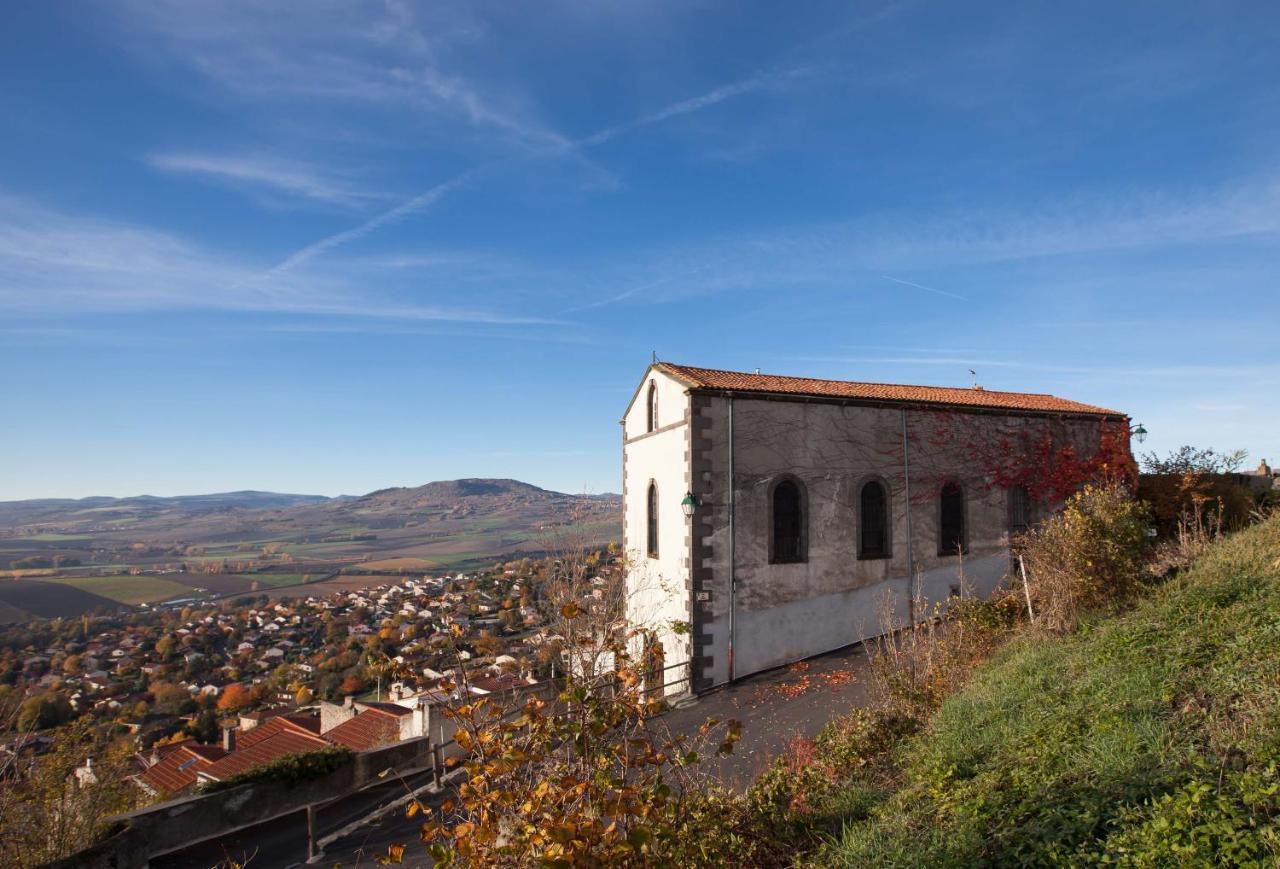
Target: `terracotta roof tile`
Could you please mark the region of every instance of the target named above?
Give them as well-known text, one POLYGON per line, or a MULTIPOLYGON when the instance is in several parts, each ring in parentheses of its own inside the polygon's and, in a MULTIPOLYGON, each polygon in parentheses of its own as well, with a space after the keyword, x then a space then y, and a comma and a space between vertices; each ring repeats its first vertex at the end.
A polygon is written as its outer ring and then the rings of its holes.
POLYGON ((1005 392, 984 389, 869 383, 726 371, 660 362, 655 367, 693 388, 803 397, 840 398, 870 401, 1058 413, 1123 416, 1121 412, 1064 399, 1048 394, 1005 392))
POLYGON ((403 716, 412 714, 412 709, 398 704, 386 702, 372 701, 374 702, 360 702, 360 705, 370 709, 375 709, 392 715, 403 716))
POLYGON ((168 796, 178 793, 196 783, 198 772, 208 769, 225 754, 220 747, 201 745, 190 739, 163 747, 160 761, 140 774, 139 779, 158 794, 168 796))
POLYGON ((247 747, 238 747, 234 751, 201 771, 210 778, 221 780, 285 756, 316 751, 327 747, 328 743, 318 736, 298 730, 281 728, 264 739, 257 740, 247 747))
POLYGON ((400 741, 400 724, 398 715, 373 707, 356 715, 324 734, 328 740, 356 751, 362 751, 400 741))
POLYGON ((246 749, 279 733, 288 731, 306 735, 318 735, 320 725, 318 716, 284 715, 271 718, 250 730, 237 733, 236 747, 237 751, 246 749))

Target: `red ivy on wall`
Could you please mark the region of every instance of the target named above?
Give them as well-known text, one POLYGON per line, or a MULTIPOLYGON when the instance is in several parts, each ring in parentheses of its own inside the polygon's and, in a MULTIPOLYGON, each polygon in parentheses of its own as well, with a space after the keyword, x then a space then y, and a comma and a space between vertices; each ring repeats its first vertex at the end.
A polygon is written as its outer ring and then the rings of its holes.
MULTIPOLYGON (((935 449, 937 455, 947 456, 936 481, 939 488, 955 462, 968 463, 980 471, 987 489, 1024 486, 1032 499, 1045 503, 1060 503, 1088 482, 1119 482, 1135 488, 1138 468, 1131 454, 1129 428, 1124 422, 1102 420, 1097 423, 1050 419, 992 424, 992 418, 942 411, 929 415, 929 424, 921 439, 935 449)), ((932 498, 937 494, 927 485, 922 485, 920 498, 932 498)), ((920 476, 934 476, 926 465, 920 476)), ((914 464, 912 477, 918 476, 914 464)))

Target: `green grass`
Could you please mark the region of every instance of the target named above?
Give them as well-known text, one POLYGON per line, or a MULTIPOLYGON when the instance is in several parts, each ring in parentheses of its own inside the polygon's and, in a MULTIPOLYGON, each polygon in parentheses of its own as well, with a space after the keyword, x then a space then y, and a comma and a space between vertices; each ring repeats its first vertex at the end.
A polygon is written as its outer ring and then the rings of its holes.
POLYGON ((193 594, 191 587, 171 580, 153 576, 137 576, 121 575, 98 577, 72 577, 54 578, 47 581, 77 588, 118 602, 132 605, 162 601, 172 598, 189 596, 193 594))
POLYGON ((74 534, 64 534, 48 532, 43 532, 36 534, 12 538, 12 540, 22 542, 32 541, 45 542, 60 542, 86 540, 92 539, 90 535, 74 534))
POLYGON ((895 787, 877 789, 855 776, 844 789, 854 810, 818 862, 833 865, 920 866, 1120 864, 1141 866, 1280 865, 1280 519, 1273 519, 1221 542, 1194 566, 1123 616, 1085 626, 1077 634, 1058 640, 1020 639, 982 667, 966 688, 947 700, 923 731, 900 742, 894 751, 895 787))

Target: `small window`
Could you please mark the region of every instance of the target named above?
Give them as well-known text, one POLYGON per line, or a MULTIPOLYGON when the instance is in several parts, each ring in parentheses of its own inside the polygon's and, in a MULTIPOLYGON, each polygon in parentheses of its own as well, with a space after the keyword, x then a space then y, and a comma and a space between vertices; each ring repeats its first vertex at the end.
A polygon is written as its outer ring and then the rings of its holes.
POLYGON ((1009 489, 1009 530, 1011 534, 1021 534, 1027 532, 1031 525, 1031 499, 1028 491, 1025 486, 1017 485, 1009 489))
POLYGON ((658 491, 655 483, 651 483, 648 490, 647 501, 647 556, 652 557, 658 557, 658 491))
POLYGON ((804 524, 802 494, 799 485, 791 480, 783 480, 775 486, 772 497, 773 538, 772 543, 772 563, 789 563, 804 561, 804 524))
POLYGON ((649 386, 647 400, 647 431, 652 432, 656 430, 658 426, 658 417, 657 394, 656 383, 651 381, 649 386))
POLYGON ((859 504, 859 559, 879 559, 889 557, 887 494, 884 486, 880 481, 872 480, 864 484, 861 489, 859 504))
POLYGON ((943 487, 940 494, 939 555, 943 556, 960 554, 966 551, 965 507, 963 491, 958 483, 948 482, 943 487))

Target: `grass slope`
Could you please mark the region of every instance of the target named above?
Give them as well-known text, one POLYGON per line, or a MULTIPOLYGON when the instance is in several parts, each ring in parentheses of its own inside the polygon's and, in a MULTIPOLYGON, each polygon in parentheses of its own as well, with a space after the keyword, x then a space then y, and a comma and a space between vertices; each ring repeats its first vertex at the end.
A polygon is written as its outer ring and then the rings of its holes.
POLYGON ((945 702, 926 730, 900 744, 894 757, 901 776, 888 792, 851 781, 846 804, 862 806, 818 862, 836 865, 922 866, 1119 864, 1145 866, 1226 865, 1280 866, 1280 627, 1280 521, 1279 517, 1224 540, 1194 566, 1123 616, 1097 623, 1061 640, 1021 640, 995 656, 966 688, 945 702))

